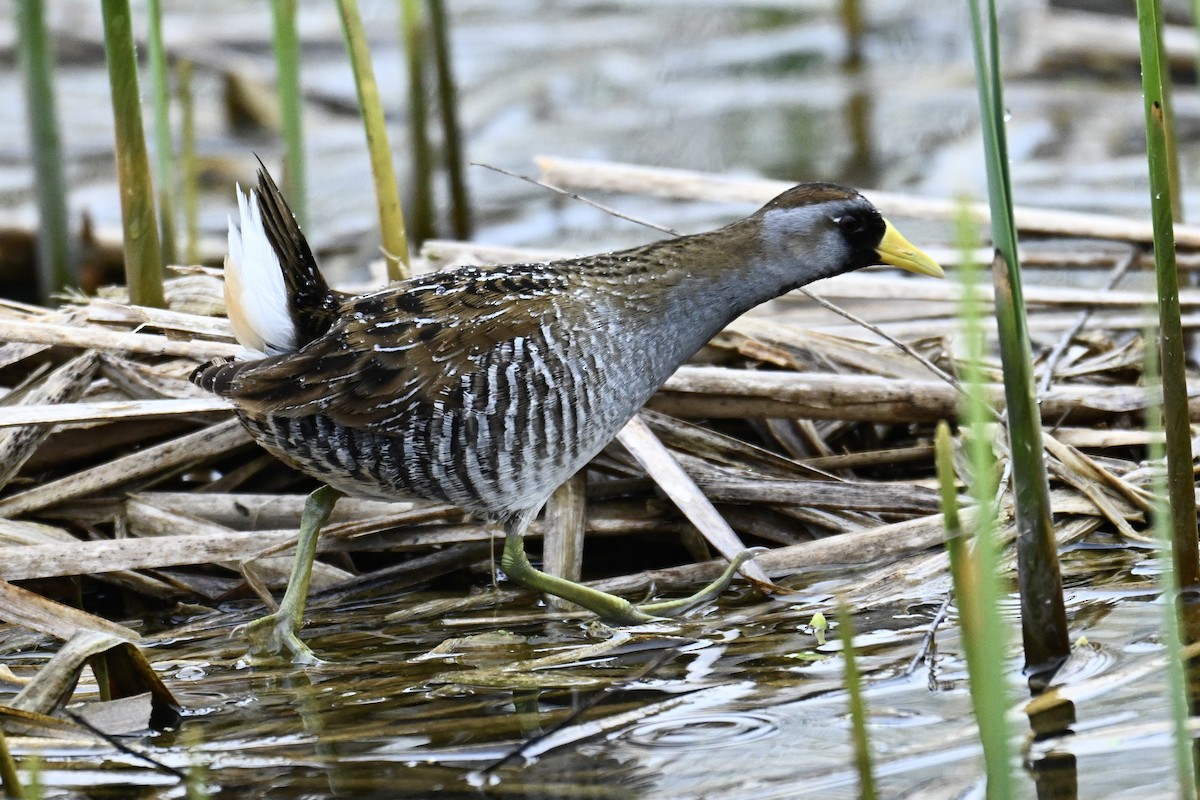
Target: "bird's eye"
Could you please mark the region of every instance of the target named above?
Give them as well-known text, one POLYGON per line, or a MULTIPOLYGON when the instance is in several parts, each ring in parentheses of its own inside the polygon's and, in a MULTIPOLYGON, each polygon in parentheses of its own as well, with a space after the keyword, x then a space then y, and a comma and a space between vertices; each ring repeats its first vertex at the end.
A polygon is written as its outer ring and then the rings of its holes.
POLYGON ((864 220, 857 216, 852 214, 845 214, 832 219, 844 233, 851 234, 858 234, 863 232, 865 228, 864 220))

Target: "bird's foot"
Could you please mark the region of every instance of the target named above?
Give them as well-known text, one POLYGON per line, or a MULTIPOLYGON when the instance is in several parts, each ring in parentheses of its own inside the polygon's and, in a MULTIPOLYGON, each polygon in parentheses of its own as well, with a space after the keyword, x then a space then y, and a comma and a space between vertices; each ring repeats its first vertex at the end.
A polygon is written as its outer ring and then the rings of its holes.
POLYGON ((755 557, 759 549, 748 549, 740 552, 733 558, 720 576, 704 587, 690 596, 673 600, 639 604, 633 607, 640 613, 658 618, 666 618, 678 616, 696 608, 712 603, 725 591, 740 568, 755 557))
POLYGON ((299 638, 297 620, 281 610, 267 615, 243 626, 238 630, 249 640, 251 658, 272 660, 281 658, 290 653, 292 663, 303 667, 325 663, 299 638))
POLYGON ((596 614, 605 622, 622 625, 634 625, 658 621, 685 613, 690 610, 713 601, 727 588, 740 567, 755 556, 755 551, 747 550, 739 553, 717 579, 691 596, 670 601, 636 604, 618 596, 547 574, 534 568, 527 559, 519 536, 509 536, 500 564, 508 577, 535 590, 561 597, 596 614))

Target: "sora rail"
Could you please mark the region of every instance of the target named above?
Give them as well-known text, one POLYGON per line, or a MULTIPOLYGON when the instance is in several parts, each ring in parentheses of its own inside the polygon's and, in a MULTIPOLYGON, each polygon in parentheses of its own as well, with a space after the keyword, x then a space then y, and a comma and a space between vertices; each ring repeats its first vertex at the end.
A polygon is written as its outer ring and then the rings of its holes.
POLYGON ((281 459, 332 487, 315 492, 306 507, 292 580, 279 611, 253 626, 261 647, 290 650, 299 661, 313 658, 298 636, 317 533, 341 493, 390 501, 415 496, 449 502, 503 527, 507 535, 501 564, 508 578, 583 606, 610 621, 631 623, 679 612, 718 595, 745 557, 739 557, 718 580, 688 599, 642 606, 536 570, 525 557, 522 535, 552 493, 602 449, 680 365, 732 320, 756 305, 815 280, 882 263, 925 275, 942 276, 939 265, 907 241, 856 191, 829 183, 802 184, 786 191, 751 216, 714 231, 670 239, 623 251, 546 263, 463 268, 417 277, 353 297, 330 289, 279 189, 264 168, 249 198, 238 190, 239 224, 230 224, 225 290, 228 313, 246 358, 199 368, 193 378, 201 386, 231 400, 253 437, 281 459))

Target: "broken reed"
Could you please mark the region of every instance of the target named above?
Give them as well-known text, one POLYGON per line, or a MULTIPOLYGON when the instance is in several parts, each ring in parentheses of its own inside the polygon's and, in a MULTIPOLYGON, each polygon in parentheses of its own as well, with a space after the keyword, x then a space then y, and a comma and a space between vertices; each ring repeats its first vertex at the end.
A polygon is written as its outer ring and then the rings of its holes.
POLYGON ((46 32, 42 0, 23 0, 17 4, 19 34, 16 42, 23 78, 30 147, 34 162, 34 178, 39 216, 37 243, 37 285, 39 302, 48 305, 51 295, 79 282, 77 268, 72 257, 68 206, 57 114, 53 67, 53 51, 46 32))
POLYGON ((283 190, 296 218, 302 227, 308 223, 303 116, 303 102, 299 70, 299 46, 296 21, 297 0, 271 0, 273 23, 273 48, 277 70, 277 91, 279 99, 282 131, 285 145, 283 180, 283 190))
POLYGON ((384 254, 388 277, 392 281, 401 280, 411 274, 408 244, 382 104, 370 59, 369 47, 356 0, 338 0, 338 6, 351 63, 372 167, 384 254))
POLYGON ((129 0, 101 0, 106 58, 108 67, 115 127, 115 151, 121 207, 126 275, 131 302, 136 305, 164 307, 163 273, 153 190, 142 122, 136 60, 129 0))
POLYGON ((1017 250, 1017 237, 1008 164, 1002 78, 1000 67, 997 17, 994 0, 988 0, 986 33, 979 0, 969 2, 984 144, 994 256, 995 311, 1003 366, 1015 514, 1018 532, 1017 545, 1023 640, 1031 687, 1043 686, 1067 657, 1070 650, 1060 572, 1050 507, 1049 486, 1043 454, 1040 412, 1037 401, 1017 250))

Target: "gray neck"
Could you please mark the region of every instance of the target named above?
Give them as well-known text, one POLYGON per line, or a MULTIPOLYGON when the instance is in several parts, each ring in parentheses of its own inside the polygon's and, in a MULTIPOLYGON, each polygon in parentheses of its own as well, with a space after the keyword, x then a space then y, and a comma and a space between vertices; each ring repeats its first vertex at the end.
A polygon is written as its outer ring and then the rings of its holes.
POLYGON ((643 377, 655 387, 730 322, 752 308, 795 287, 801 270, 781 257, 770 258, 771 247, 762 241, 759 222, 751 217, 720 230, 667 240, 632 250, 615 253, 600 262, 594 259, 581 272, 597 291, 597 297, 611 297, 635 351, 628 354, 645 372, 643 377))

